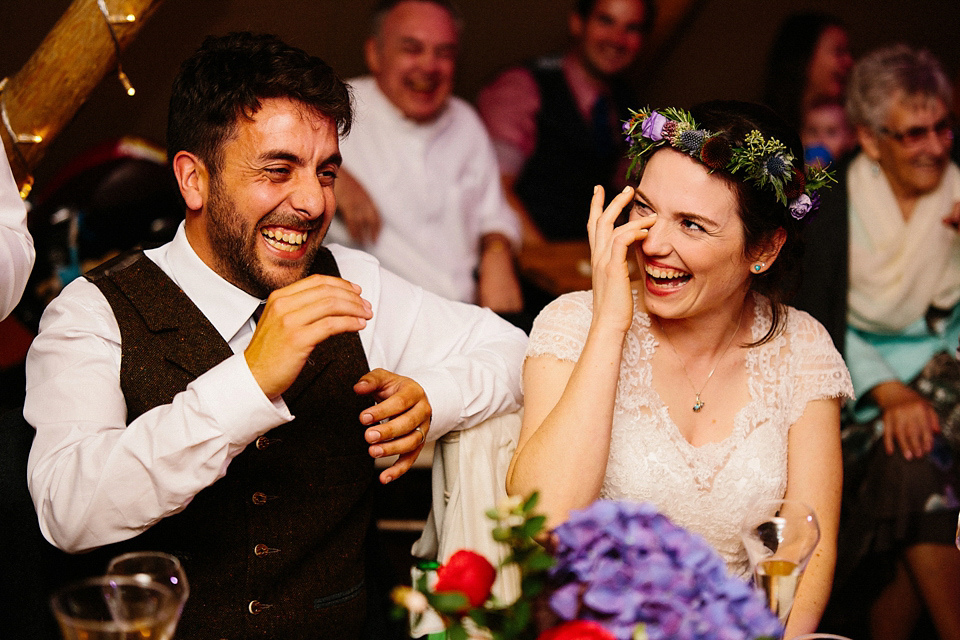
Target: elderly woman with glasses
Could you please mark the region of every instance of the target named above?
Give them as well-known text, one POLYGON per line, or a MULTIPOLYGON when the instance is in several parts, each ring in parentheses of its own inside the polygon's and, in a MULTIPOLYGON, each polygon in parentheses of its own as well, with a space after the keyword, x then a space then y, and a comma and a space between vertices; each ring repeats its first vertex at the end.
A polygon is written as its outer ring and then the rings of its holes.
POLYGON ((951 86, 938 61, 929 53, 898 45, 877 50, 855 64, 848 87, 847 110, 857 129, 861 152, 838 170, 839 187, 825 193, 819 217, 806 228, 803 282, 795 305, 808 311, 826 325, 849 367, 857 396, 844 431, 845 491, 835 595, 841 598, 846 585, 855 590, 855 601, 866 602, 865 591, 876 588, 871 606, 858 625, 869 623, 872 638, 906 638, 925 609, 941 638, 960 638, 960 553, 953 547, 960 494, 960 368, 955 357, 960 331, 960 170, 952 161, 951 86))

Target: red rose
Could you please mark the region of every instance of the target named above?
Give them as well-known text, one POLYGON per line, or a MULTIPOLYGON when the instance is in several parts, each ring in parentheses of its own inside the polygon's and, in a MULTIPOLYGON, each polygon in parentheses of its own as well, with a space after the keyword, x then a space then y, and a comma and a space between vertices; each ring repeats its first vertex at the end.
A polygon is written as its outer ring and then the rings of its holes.
POLYGON ((496 571, 492 564, 483 556, 472 551, 461 550, 454 553, 445 565, 440 566, 436 571, 437 575, 437 581, 434 587, 434 592, 460 592, 464 594, 472 607, 480 607, 487 599, 496 577, 496 571))
POLYGON ((616 640, 614 635, 608 631, 599 624, 593 621, 573 620, 553 629, 541 633, 537 640, 616 640))

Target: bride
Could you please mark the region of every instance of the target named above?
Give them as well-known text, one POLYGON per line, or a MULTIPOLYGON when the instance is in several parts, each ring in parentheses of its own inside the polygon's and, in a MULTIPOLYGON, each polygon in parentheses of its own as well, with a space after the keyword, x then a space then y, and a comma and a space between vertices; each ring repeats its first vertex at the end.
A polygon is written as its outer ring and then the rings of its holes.
POLYGON ((513 495, 538 490, 551 527, 598 498, 652 502, 676 523, 702 535, 719 551, 732 571, 746 577, 750 569, 739 536, 740 525, 757 499, 786 497, 809 503, 819 518, 822 536, 797 594, 786 637, 815 630, 829 594, 835 558, 841 492, 840 409, 844 398, 853 395, 848 373, 824 328, 807 314, 783 305, 785 273, 797 256, 801 221, 817 207, 816 189, 829 179, 820 171, 804 176, 800 140, 771 110, 747 103, 714 101, 689 113, 678 109, 638 112, 627 125, 634 168, 642 175, 637 189, 625 188, 605 210, 603 189, 595 189, 588 225, 593 271, 593 291, 570 293, 552 302, 534 322, 524 367, 525 411, 519 443, 508 473, 507 488, 513 495), (628 254, 632 250, 642 271, 639 282, 629 280, 628 254), (632 200, 629 221, 615 227, 616 217, 632 200))

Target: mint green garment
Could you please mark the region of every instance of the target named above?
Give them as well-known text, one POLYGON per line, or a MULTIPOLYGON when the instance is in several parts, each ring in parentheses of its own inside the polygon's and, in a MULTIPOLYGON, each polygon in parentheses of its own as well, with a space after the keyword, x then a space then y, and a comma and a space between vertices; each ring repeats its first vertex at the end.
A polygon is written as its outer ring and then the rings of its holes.
POLYGON ((857 400, 853 405, 853 417, 856 422, 863 423, 878 417, 879 411, 868 392, 879 383, 896 379, 908 384, 935 354, 942 351, 955 355, 960 337, 960 303, 947 318, 939 324, 937 331, 931 332, 924 318, 919 319, 899 333, 891 334, 881 334, 856 329, 848 325, 845 340, 845 360, 850 372, 857 400))

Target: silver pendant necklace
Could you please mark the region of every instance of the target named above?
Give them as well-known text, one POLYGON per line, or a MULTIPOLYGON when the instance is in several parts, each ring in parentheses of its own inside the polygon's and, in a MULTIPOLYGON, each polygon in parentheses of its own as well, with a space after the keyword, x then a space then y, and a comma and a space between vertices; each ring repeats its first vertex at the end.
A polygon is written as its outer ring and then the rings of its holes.
POLYGON ((695 401, 692 407, 693 412, 698 413, 704 408, 705 404, 701 399, 701 394, 709 382, 721 361, 730 347, 734 339, 740 328, 742 321, 743 311, 741 311, 737 326, 707 377, 705 381, 698 391, 692 381, 685 365, 679 354, 657 318, 651 315, 677 359, 691 388, 695 393, 695 401))

